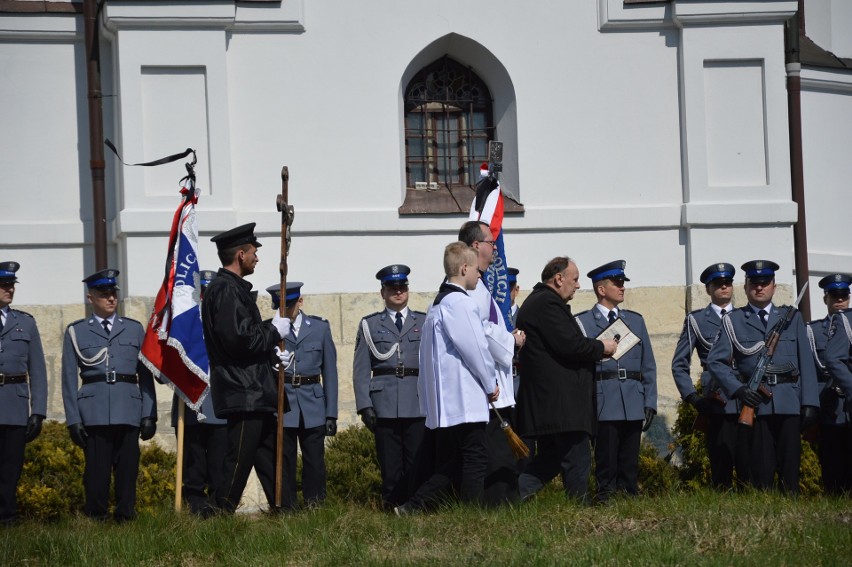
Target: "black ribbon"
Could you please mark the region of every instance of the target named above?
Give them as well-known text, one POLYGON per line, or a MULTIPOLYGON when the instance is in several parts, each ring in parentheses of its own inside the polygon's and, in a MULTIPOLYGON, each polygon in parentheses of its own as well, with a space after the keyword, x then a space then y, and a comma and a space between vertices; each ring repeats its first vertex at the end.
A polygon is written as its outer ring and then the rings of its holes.
POLYGON ((194 149, 188 148, 183 152, 171 155, 155 160, 149 162, 129 164, 123 161, 114 144, 109 139, 105 139, 105 144, 116 156, 122 164, 130 166, 156 166, 176 161, 186 157, 190 154, 193 154, 193 166, 197 161, 194 149))

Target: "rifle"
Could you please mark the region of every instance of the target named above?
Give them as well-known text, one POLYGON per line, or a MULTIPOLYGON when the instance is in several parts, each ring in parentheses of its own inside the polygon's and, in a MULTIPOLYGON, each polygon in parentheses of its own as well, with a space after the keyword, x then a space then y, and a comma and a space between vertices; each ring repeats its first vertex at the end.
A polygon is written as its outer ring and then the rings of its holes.
MULTIPOLYGON (((772 393, 762 382, 766 369, 771 362, 781 334, 790 322, 797 311, 797 308, 807 289, 809 281, 805 283, 796 300, 795 304, 787 307, 785 313, 771 329, 755 368, 749 380, 746 385, 750 390, 758 392, 766 399, 771 399, 772 393)), ((738 419, 738 423, 749 427, 753 426, 756 409, 744 404, 738 419)))
MULTIPOLYGON (((282 213, 281 246, 280 264, 279 315, 284 318, 286 312, 286 280, 288 268, 287 261, 291 239, 290 230, 294 217, 294 211, 293 206, 288 204, 288 193, 289 171, 287 166, 283 166, 281 171, 282 185, 282 193, 276 197, 276 209, 282 213)), ((280 508, 282 504, 283 482, 283 458, 285 390, 285 369, 283 364, 279 364, 277 412, 276 458, 275 467, 275 505, 280 508)), ((278 347, 283 351, 285 350, 285 342, 282 337, 278 347)))
MULTIPOLYGON (((709 414, 705 413, 697 412, 693 425, 693 430, 705 433, 707 432, 709 425, 709 414)), ((709 395, 703 397, 715 403, 718 403, 721 408, 725 406, 727 402, 719 391, 713 389, 713 385, 714 381, 711 380, 708 384, 710 391, 709 395)))

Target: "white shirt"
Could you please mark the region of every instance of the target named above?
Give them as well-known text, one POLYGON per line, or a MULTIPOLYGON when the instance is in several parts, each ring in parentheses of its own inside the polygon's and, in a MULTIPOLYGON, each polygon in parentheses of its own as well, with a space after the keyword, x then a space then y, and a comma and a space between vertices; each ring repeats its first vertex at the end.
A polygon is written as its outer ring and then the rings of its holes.
POLYGON ((721 310, 724 308, 726 311, 726 315, 731 313, 732 307, 730 303, 724 306, 719 306, 711 303, 710 305, 711 309, 715 312, 717 316, 722 317, 721 310))
POLYGON ((515 343, 513 335, 508 331, 502 313, 494 301, 486 285, 480 278, 475 289, 467 292, 474 301, 476 305, 487 341, 489 351, 495 362, 495 376, 500 387, 500 395, 494 406, 499 409, 515 405, 514 388, 512 374, 512 363, 515 343), (497 323, 492 323, 489 319, 492 303, 498 319, 497 323))
POLYGON ((295 319, 291 325, 291 330, 293 334, 297 337, 302 324, 303 318, 302 312, 300 310, 295 319))
MULTIPOLYGON (((407 306, 398 312, 402 315, 402 324, 404 325, 408 315, 409 311, 407 306)), ((391 319, 395 324, 397 311, 392 310, 387 307, 386 312, 391 319)))
POLYGON ((449 427, 465 423, 489 422, 489 405, 486 396, 495 391, 494 361, 490 354, 476 305, 465 293, 450 293, 436 306, 430 307, 423 325, 420 349, 420 372, 418 380, 418 390, 421 412, 426 415, 426 426, 431 429, 449 427))
POLYGON ((609 320, 609 315, 610 311, 615 312, 616 319, 619 313, 618 308, 614 308, 611 310, 603 306, 603 305, 599 303, 595 305, 599 310, 605 319, 609 320))

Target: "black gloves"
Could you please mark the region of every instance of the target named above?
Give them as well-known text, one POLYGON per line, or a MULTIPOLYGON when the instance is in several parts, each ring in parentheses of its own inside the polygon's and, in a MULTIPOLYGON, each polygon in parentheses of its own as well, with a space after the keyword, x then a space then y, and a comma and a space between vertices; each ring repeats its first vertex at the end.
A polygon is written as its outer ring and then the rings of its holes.
POLYGON ((363 423, 369 431, 375 433, 375 429, 377 421, 377 415, 372 407, 368 407, 363 409, 359 412, 361 419, 363 423))
POLYGON ((650 427, 655 415, 656 415, 656 410, 649 408, 645 408, 645 416, 643 425, 642 430, 643 432, 647 431, 650 427))
POLYGON ((801 410, 801 417, 800 430, 804 432, 805 431, 817 423, 819 418, 819 413, 817 408, 812 406, 803 406, 801 410))
POLYGON ((699 414, 709 414, 713 413, 713 401, 700 395, 696 392, 692 392, 684 401, 695 407, 699 414))
POLYGON ((733 397, 738 400, 739 400, 749 407, 755 408, 761 404, 763 400, 762 396, 757 392, 750 389, 746 386, 743 386, 735 392, 733 397))
POLYGON ((28 443, 32 441, 40 434, 42 427, 42 422, 45 416, 37 415, 31 415, 28 420, 25 433, 25 442, 28 443))
POLYGON ((140 426, 140 436, 143 441, 150 440, 154 435, 156 431, 156 420, 151 417, 143 417, 140 426))
POLYGON ((68 426, 69 433, 73 443, 83 449, 86 449, 88 435, 82 423, 78 423, 68 426))
POLYGON ((337 432, 337 427, 336 418, 327 418, 326 423, 326 429, 325 436, 335 436, 337 432))

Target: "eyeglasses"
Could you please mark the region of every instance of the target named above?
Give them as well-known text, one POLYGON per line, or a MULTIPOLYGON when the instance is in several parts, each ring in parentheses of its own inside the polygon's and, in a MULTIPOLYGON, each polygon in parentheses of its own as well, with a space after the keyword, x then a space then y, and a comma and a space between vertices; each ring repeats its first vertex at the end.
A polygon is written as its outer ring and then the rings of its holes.
POLYGON ((497 247, 496 246, 496 241, 492 240, 480 240, 482 241, 477 241, 479 242, 488 244, 493 248, 497 247))

